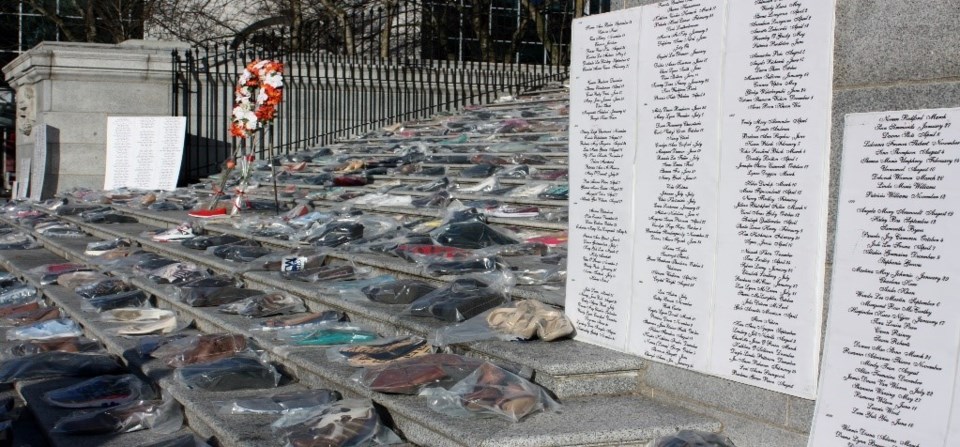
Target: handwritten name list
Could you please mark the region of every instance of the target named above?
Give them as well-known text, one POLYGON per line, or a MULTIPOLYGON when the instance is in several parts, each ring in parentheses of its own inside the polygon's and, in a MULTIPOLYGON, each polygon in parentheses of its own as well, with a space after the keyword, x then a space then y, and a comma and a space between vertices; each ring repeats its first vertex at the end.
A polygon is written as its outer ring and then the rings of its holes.
POLYGON ((638 316, 631 328, 631 350, 649 358, 689 368, 707 369, 712 306, 710 302, 714 271, 719 126, 722 33, 724 14, 722 3, 709 0, 668 1, 644 10, 641 32, 642 54, 646 55, 640 66, 641 97, 639 131, 644 138, 637 156, 638 191, 637 198, 637 237, 634 248, 636 272, 632 314, 638 316))
POLYGON ((580 68, 571 80, 570 180, 571 186, 571 239, 569 246, 570 262, 580 267, 569 274, 567 289, 576 296, 566 310, 576 320, 579 337, 589 342, 621 350, 626 349, 624 334, 627 330, 630 303, 621 297, 630 295, 633 187, 633 167, 636 150, 637 78, 640 10, 629 10, 621 14, 592 16, 577 21, 573 24, 578 37, 573 43, 572 64, 580 68))
POLYGON ((826 213, 832 98, 833 0, 780 1, 731 2, 724 76, 722 155, 720 169, 718 257, 724 260, 717 265, 715 337, 712 350, 719 355, 713 366, 717 372, 762 387, 810 398, 815 395, 822 323, 822 289, 826 251, 826 213))
POLYGON ((830 316, 820 396, 810 445, 917 447, 958 445, 956 424, 957 364, 960 354, 960 302, 954 297, 960 278, 960 161, 960 109, 931 110, 847 115, 845 127, 843 161, 830 316))
MULTIPOLYGON (((651 359, 810 399, 815 395, 821 321, 832 71, 833 0, 803 0, 739 2, 710 0, 670 0, 640 7, 638 58, 635 74, 617 72, 618 79, 638 79, 637 132, 636 158, 634 180, 589 169, 603 159, 591 160, 588 143, 599 134, 574 126, 571 135, 580 134, 580 142, 571 141, 571 157, 584 156, 584 179, 570 184, 583 197, 633 198, 632 239, 620 238, 632 245, 632 263, 617 260, 617 278, 630 280, 631 290, 592 289, 600 299, 586 300, 574 285, 571 306, 608 311, 629 303, 628 313, 613 312, 617 322, 629 320, 628 331, 612 331, 617 346, 651 359), (612 188, 635 183, 634 196, 612 188)), ((597 85, 584 80, 572 84, 572 105, 596 90, 597 85)), ((602 211, 585 203, 571 203, 571 216, 583 219, 602 211)), ((577 224, 571 227, 571 241, 591 241, 599 236, 577 224)), ((581 260, 586 275, 598 264, 587 253, 570 259, 581 260)), ((571 65, 578 76, 593 74, 595 65, 571 65)), ((605 115, 600 111, 586 117, 571 117, 573 124, 605 115)), ((608 256, 603 247, 584 244, 601 257, 608 256)), ((575 41, 593 42, 592 37, 575 33, 575 41)), ((630 208, 615 215, 631 216, 630 208)), ((603 58, 617 65, 616 56, 603 58)), ((589 317, 575 321, 594 323, 589 317)))

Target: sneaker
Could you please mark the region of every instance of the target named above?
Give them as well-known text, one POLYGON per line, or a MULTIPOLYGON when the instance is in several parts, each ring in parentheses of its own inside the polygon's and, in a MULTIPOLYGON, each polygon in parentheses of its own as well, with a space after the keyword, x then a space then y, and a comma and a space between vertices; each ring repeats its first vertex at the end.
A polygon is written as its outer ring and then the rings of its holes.
POLYGON ((510 218, 528 218, 537 217, 540 212, 539 208, 535 206, 523 205, 504 205, 492 210, 486 212, 486 214, 493 217, 510 218))
POLYGON ((226 207, 223 207, 210 210, 203 209, 190 211, 187 216, 198 218, 213 218, 228 217, 228 213, 226 207))
POLYGON ((178 241, 194 237, 196 236, 193 231, 192 227, 188 224, 184 223, 172 229, 153 235, 152 238, 154 241, 161 242, 178 241))
POLYGON ((63 408, 90 408, 109 407, 144 398, 143 391, 149 391, 152 398, 152 391, 135 376, 127 374, 118 376, 105 376, 97 377, 66 387, 47 392, 44 396, 44 400, 52 406, 63 408))

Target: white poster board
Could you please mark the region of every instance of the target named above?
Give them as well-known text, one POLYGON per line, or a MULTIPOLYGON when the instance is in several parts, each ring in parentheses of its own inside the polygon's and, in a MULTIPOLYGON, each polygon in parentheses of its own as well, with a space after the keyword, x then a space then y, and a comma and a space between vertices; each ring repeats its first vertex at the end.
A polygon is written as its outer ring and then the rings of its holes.
POLYGON ((46 162, 48 154, 48 126, 45 124, 40 124, 33 128, 34 138, 34 149, 29 176, 30 174, 31 179, 29 183, 32 187, 29 192, 29 196, 31 200, 41 200, 44 186, 46 166, 46 162))
POLYGON ((571 71, 570 204, 570 251, 566 310, 577 325, 579 340, 639 354, 651 359, 810 399, 816 394, 824 273, 832 91, 834 0, 800 0, 788 2, 743 2, 712 0, 676 0, 575 20, 571 71), (635 70, 637 109, 625 109, 615 117, 636 118, 637 136, 624 127, 626 150, 637 152, 632 166, 623 157, 611 171, 592 171, 586 126, 590 123, 589 78, 598 74, 586 58, 586 50, 606 42, 596 34, 598 22, 622 25, 612 35, 625 38, 639 50, 613 69, 635 70), (631 202, 590 206, 585 200, 628 178, 636 183, 634 189, 616 192, 616 198, 631 202), (610 248, 611 235, 629 247, 610 248), (585 284, 582 279, 591 275, 607 281, 585 284), (609 270, 608 275, 596 275, 597 268, 609 270), (612 338, 597 337, 606 330, 612 338))
POLYGON ((32 166, 31 158, 21 158, 18 160, 17 173, 17 187, 15 193, 15 197, 20 200, 27 199, 31 173, 31 164, 32 166))
POLYGON ((569 271, 567 290, 578 298, 565 308, 577 326, 578 339, 620 350, 626 349, 630 303, 616 298, 630 294, 632 253, 630 245, 633 232, 632 209, 634 176, 633 169, 636 144, 638 46, 640 34, 640 9, 630 9, 614 15, 597 15, 576 20, 573 26, 578 37, 573 43, 571 58, 578 71, 571 76, 570 139, 570 238, 568 244, 570 263, 581 268, 569 271))
POLYGON ((960 128, 960 108, 854 114, 846 117, 829 319, 817 409, 809 445, 854 446, 858 445, 940 447, 957 445, 957 381, 960 356, 960 300, 956 299, 957 282, 960 278, 960 128))
POLYGON ((109 190, 120 188, 174 190, 179 177, 186 129, 186 117, 107 117, 107 153, 104 189, 109 190))

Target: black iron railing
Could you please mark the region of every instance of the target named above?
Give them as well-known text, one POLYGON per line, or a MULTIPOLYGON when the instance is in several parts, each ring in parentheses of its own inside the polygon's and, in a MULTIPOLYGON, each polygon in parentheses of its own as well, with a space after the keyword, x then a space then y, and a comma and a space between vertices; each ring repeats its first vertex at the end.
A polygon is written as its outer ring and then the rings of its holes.
POLYGON ((354 12, 348 19, 350 33, 337 26, 323 27, 317 22, 244 33, 232 41, 174 53, 174 114, 187 117, 187 138, 180 183, 191 182, 218 171, 220 163, 230 155, 238 143, 228 131, 236 81, 245 64, 254 59, 275 58, 284 62, 284 97, 271 133, 262 132, 256 146, 262 151, 271 146, 280 153, 319 146, 397 122, 429 117, 439 112, 491 101, 500 95, 534 89, 567 76, 570 19, 574 16, 568 7, 544 12, 540 25, 552 20, 553 26, 543 28, 553 34, 535 46, 532 40, 538 33, 529 12, 490 7, 487 21, 474 21, 474 11, 455 4, 479 4, 485 2, 407 2, 390 10, 380 9, 354 12), (508 42, 502 29, 492 33, 494 23, 505 23, 500 17, 512 14, 516 26, 508 42), (436 17, 439 6, 456 20, 440 29, 436 17), (486 24, 489 35, 479 36, 475 27, 486 24))

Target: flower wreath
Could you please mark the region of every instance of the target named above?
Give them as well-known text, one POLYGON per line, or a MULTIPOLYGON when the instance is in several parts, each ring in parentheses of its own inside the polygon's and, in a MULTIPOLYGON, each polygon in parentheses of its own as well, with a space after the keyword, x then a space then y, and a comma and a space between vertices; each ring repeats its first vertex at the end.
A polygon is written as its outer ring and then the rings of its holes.
POLYGON ((235 91, 235 103, 232 113, 232 122, 230 128, 231 135, 240 138, 247 138, 255 131, 274 119, 276 115, 277 106, 282 100, 283 77, 282 76, 283 64, 275 60, 254 60, 247 65, 239 78, 235 91))

